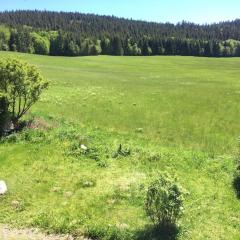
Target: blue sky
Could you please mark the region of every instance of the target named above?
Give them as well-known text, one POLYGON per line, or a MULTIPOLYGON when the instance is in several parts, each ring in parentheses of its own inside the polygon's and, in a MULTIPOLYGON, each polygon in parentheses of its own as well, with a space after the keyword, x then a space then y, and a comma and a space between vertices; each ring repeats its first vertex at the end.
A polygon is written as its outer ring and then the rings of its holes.
POLYGON ((61 11, 78 11, 84 13, 94 13, 103 15, 111 15, 142 20, 162 22, 170 22, 175 23, 184 20, 199 23, 207 23, 218 22, 224 20, 232 20, 240 17, 240 0, 0 0, 0 10, 31 9, 35 9, 61 11))

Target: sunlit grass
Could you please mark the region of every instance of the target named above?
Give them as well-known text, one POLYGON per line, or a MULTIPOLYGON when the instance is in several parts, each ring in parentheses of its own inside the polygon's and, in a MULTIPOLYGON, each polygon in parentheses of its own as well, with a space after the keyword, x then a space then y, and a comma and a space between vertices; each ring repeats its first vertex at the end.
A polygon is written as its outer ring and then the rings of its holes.
POLYGON ((102 239, 141 239, 139 235, 146 233, 151 223, 144 211, 144 202, 147 186, 162 170, 177 176, 180 183, 189 192, 185 204, 185 213, 180 222, 181 229, 179 239, 238 239, 240 230, 240 204, 232 187, 233 174, 235 167, 233 156, 240 130, 239 120, 240 114, 239 104, 240 96, 239 70, 240 59, 215 59, 184 57, 87 57, 77 58, 49 57, 8 53, 0 53, 1 57, 8 55, 19 56, 31 63, 38 65, 42 72, 51 82, 51 86, 31 112, 37 119, 43 119, 51 129, 29 130, 0 144, 0 178, 6 180, 9 186, 9 195, 0 198, 0 222, 21 226, 32 226, 39 227, 51 232, 84 234, 102 239), (88 156, 74 150, 76 134, 92 151, 88 156), (130 155, 115 157, 120 144, 131 151, 130 155), (19 207, 12 206, 12 201, 19 201, 19 207))

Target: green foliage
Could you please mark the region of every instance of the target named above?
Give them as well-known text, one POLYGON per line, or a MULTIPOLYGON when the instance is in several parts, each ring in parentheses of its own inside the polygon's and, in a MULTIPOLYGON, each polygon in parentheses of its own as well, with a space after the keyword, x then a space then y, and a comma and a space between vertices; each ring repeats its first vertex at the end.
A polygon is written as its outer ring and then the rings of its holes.
POLYGON ((101 42, 101 47, 103 56, 104 55, 110 55, 112 52, 112 47, 111 42, 109 38, 104 38, 101 42))
POLYGON ((152 54, 152 50, 147 41, 146 39, 143 46, 143 48, 142 52, 144 56, 150 56, 152 54))
POLYGON ((155 224, 160 227, 165 228, 170 228, 176 224, 183 211, 184 193, 181 186, 176 183, 176 179, 172 179, 169 175, 161 175, 158 179, 151 184, 148 188, 145 204, 146 213, 155 224))
POLYGON ((95 42, 90 39, 86 39, 82 42, 81 47, 81 52, 80 50, 81 55, 97 55, 101 54, 102 50, 101 45, 101 41, 99 40, 95 41, 95 42))
POLYGON ((123 230, 121 231, 118 227, 114 226, 99 225, 101 224, 97 223, 95 223, 97 224, 92 225, 87 228, 87 236, 91 239, 111 240, 125 240, 134 239, 134 238, 130 232, 126 230, 124 232, 123 230))
POLYGON ((100 55, 102 53, 101 42, 100 40, 97 40, 92 47, 91 54, 92 55, 100 55))
POLYGON ((119 37, 115 37, 113 40, 112 47, 113 45, 112 49, 113 47, 113 55, 120 56, 124 55, 124 51, 121 40, 119 37))
POLYGON ((80 52, 80 49, 78 45, 72 41, 70 41, 67 45, 67 55, 72 56, 78 56, 80 52))
POLYGON ((47 37, 43 37, 36 33, 37 32, 32 32, 34 33, 31 33, 31 37, 33 42, 34 52, 34 53, 44 55, 48 55, 50 52, 50 42, 48 38, 47 37))
POLYGON ((176 25, 172 24, 161 24, 139 21, 135 21, 110 17, 87 15, 76 13, 57 13, 45 11, 16 11, 14 12, 4 12, 0 13, 0 22, 6 24, 0 26, 0 50, 8 51, 7 50, 38 54, 64 56, 110 55, 115 55, 119 56, 126 55, 136 56, 141 55, 145 56, 156 55, 173 55, 196 56, 221 57, 240 56, 239 52, 240 40, 240 25, 238 20, 230 22, 224 22, 217 24, 211 24, 207 27, 203 25, 195 25, 191 23, 183 22, 176 25))
POLYGON ((142 51, 141 52, 141 48, 138 47, 137 43, 132 43, 132 42, 129 38, 127 41, 127 49, 125 55, 136 56, 141 55, 142 51))
POLYGON ((113 158, 122 157, 126 157, 131 155, 131 150, 128 148, 124 148, 122 144, 120 144, 116 151, 116 152, 113 153, 113 158))
POLYGON ((7 51, 8 49, 8 45, 10 38, 10 32, 9 28, 3 25, 0 25, 0 50, 2 50, 7 51))
POLYGON ((0 93, 6 104, 11 120, 15 127, 18 125, 19 120, 32 106, 39 98, 43 90, 48 87, 48 82, 43 78, 39 72, 36 67, 18 59, 12 58, 0 59, 0 93))

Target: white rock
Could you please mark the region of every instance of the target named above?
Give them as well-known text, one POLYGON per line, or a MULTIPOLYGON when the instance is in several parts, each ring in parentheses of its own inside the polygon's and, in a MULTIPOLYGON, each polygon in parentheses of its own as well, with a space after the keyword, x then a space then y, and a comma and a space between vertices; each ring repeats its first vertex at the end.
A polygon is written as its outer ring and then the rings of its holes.
POLYGON ((89 149, 83 144, 81 144, 81 149, 85 150, 89 149))
POLYGON ((6 181, 0 181, 0 195, 2 195, 6 193, 7 191, 7 186, 5 182, 6 181))

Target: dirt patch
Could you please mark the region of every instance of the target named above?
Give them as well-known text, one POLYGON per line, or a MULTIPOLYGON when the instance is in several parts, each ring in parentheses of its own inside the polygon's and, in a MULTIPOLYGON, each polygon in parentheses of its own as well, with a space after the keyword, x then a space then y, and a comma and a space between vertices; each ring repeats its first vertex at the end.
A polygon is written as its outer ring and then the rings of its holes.
POLYGON ((32 129, 38 129, 47 130, 54 127, 54 125, 41 118, 34 118, 34 119, 28 122, 26 127, 32 129))
POLYGON ((0 240, 90 240, 82 237, 74 238, 73 236, 69 235, 47 235, 43 233, 36 229, 12 229, 5 225, 0 225, 0 240))

